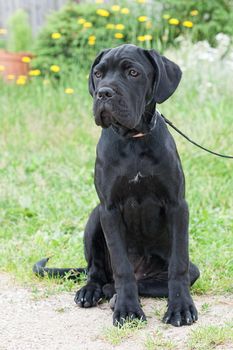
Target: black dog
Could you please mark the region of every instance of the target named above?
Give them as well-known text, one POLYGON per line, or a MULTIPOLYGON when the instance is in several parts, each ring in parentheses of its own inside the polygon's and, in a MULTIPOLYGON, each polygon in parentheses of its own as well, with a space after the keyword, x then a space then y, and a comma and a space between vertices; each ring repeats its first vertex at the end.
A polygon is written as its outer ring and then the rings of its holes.
POLYGON ((162 103, 171 96, 176 89, 181 79, 181 70, 177 65, 153 50, 145 50, 133 45, 123 45, 116 48, 103 51, 95 60, 90 73, 89 82, 89 90, 94 99, 94 113, 96 124, 103 128, 97 148, 97 154, 95 170, 95 184, 100 203, 91 214, 85 230, 85 255, 88 262, 88 283, 76 293, 75 300, 80 307, 90 307, 96 305, 103 296, 110 298, 116 293, 113 318, 114 324, 121 324, 127 319, 141 318, 146 319, 137 296, 168 297, 168 309, 162 321, 177 326, 194 323, 198 317, 189 289, 199 276, 199 269, 189 261, 188 242, 188 208, 185 198, 185 182, 181 164, 174 141, 163 119, 156 110, 156 103, 162 103))

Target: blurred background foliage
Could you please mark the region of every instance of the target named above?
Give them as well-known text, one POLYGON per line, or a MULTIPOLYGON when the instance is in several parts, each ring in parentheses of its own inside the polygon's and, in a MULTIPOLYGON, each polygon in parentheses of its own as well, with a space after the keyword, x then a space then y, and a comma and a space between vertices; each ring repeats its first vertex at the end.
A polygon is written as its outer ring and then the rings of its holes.
POLYGON ((212 46, 216 46, 215 35, 220 32, 233 36, 233 0, 215 0, 209 1, 197 0, 175 0, 147 1, 143 0, 133 1, 102 2, 97 0, 97 3, 89 3, 77 4, 71 1, 60 10, 49 16, 46 23, 36 39, 33 49, 36 55, 33 66, 40 69, 43 74, 52 74, 58 76, 62 73, 66 74, 71 71, 73 67, 88 68, 96 54, 104 48, 113 47, 125 43, 132 43, 148 49, 152 47, 162 52, 171 46, 179 46, 180 37, 190 37, 193 42, 207 40, 212 46), (51 69, 54 65, 60 68, 51 69))

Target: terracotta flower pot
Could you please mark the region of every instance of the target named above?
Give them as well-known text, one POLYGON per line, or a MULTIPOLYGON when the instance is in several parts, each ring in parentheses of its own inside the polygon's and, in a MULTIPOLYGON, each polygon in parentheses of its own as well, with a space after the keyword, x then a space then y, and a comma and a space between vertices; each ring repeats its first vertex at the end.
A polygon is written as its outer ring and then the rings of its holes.
POLYGON ((7 81, 13 81, 17 79, 18 77, 23 76, 28 76, 29 70, 29 65, 31 60, 33 56, 31 53, 16 53, 8 52, 4 50, 0 50, 0 74, 6 82, 7 81))

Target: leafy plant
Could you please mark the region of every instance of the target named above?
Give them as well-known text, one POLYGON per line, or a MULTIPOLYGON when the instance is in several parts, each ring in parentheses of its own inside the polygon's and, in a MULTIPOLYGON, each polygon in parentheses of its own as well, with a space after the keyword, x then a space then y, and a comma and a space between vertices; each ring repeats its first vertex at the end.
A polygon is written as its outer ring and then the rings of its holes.
POLYGON ((16 52, 29 51, 31 47, 32 39, 32 33, 31 28, 29 22, 28 15, 24 10, 20 9, 19 9, 10 17, 8 22, 9 34, 9 38, 7 44, 7 49, 10 51, 16 52))
POLYGON ((37 57, 34 61, 34 67, 40 69, 44 75, 49 74, 59 78, 62 74, 66 75, 73 70, 87 69, 98 52, 105 48, 117 46, 124 43, 136 44, 148 49, 152 47, 162 52, 169 46, 179 46, 179 36, 191 36, 193 41, 207 39, 213 46, 215 42, 215 37, 218 32, 233 34, 233 29, 231 25, 233 21, 232 0, 215 0, 208 2, 189 0, 166 0, 141 3, 137 1, 122 1, 115 5, 111 1, 106 4, 77 4, 70 2, 58 12, 52 14, 38 37, 35 48, 37 57))

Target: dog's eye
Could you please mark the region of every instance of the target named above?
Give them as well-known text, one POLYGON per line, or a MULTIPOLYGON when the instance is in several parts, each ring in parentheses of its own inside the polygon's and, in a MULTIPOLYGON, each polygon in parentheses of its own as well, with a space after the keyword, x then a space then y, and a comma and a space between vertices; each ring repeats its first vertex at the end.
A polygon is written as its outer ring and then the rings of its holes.
POLYGON ((136 70, 132 69, 129 70, 129 75, 131 75, 133 77, 137 77, 139 74, 136 70))
POLYGON ((97 71, 93 74, 97 77, 95 78, 101 78, 102 74, 100 71, 97 71))

